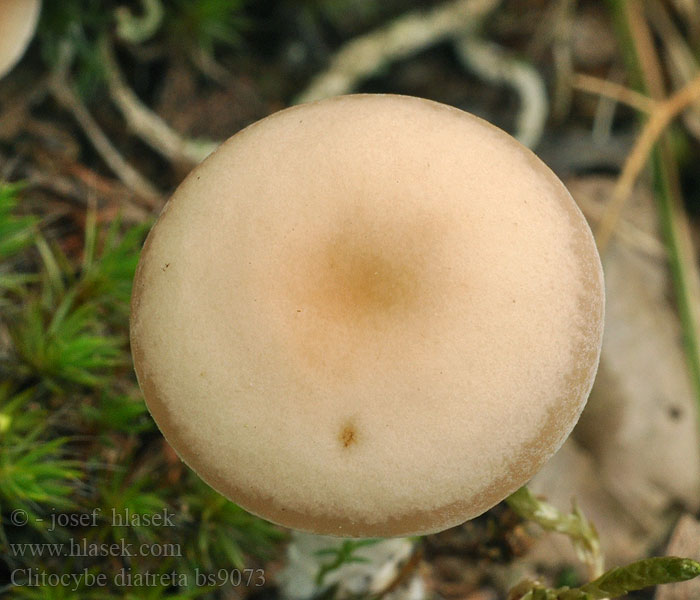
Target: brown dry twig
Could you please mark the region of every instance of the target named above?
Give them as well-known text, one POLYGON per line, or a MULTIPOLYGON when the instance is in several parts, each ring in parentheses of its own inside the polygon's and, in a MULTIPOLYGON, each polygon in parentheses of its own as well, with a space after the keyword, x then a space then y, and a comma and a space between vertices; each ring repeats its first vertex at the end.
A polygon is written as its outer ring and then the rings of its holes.
POLYGON ((597 77, 584 74, 576 74, 573 79, 572 85, 574 89, 609 98, 623 104, 631 107, 644 113, 651 113, 656 105, 656 101, 636 91, 614 82, 608 79, 602 79, 597 77))
MULTIPOLYGON (((662 41, 664 49, 663 57, 671 80, 676 87, 681 87, 691 80, 700 67, 700 62, 695 58, 692 49, 668 11, 668 7, 659 0, 647 1, 645 6, 649 14, 649 21, 656 33, 662 41)), ((700 140, 700 104, 696 104, 683 113, 683 119, 687 130, 700 140)), ((698 16, 700 16, 700 5, 698 5, 698 16)))
POLYGON ((156 187, 130 164, 124 158, 114 146, 82 101, 74 91, 70 83, 68 73, 72 58, 72 48, 64 46, 61 57, 49 80, 49 90, 58 103, 72 114, 78 124, 104 161, 123 183, 144 201, 151 209, 157 207, 160 202, 161 195, 156 187))
POLYGON ((104 37, 100 44, 100 53, 106 72, 110 96, 122 114, 130 130, 153 149, 172 162, 190 164, 197 164, 206 158, 220 143, 215 141, 190 139, 183 137, 169 126, 164 120, 145 105, 141 101, 126 82, 120 70, 110 41, 104 37))
MULTIPOLYGON (((667 99, 662 101, 647 100, 652 103, 649 118, 638 137, 632 150, 626 159, 621 173, 617 181, 610 200, 606 207, 596 232, 596 239, 600 252, 604 251, 612 236, 619 220, 626 201, 639 175, 643 169, 647 159, 654 145, 673 119, 691 104, 700 98, 700 74, 680 90, 667 99)), ((634 102, 639 102, 639 98, 634 96, 634 92, 627 90, 624 94, 627 100, 635 98, 634 102)), ((617 93, 621 92, 618 86, 617 93)))
POLYGON ((157 204, 160 193, 149 181, 124 159, 92 116, 86 107, 69 86, 65 80, 54 79, 51 84, 51 90, 54 97, 63 107, 70 111, 81 128, 102 158, 109 167, 125 185, 143 199, 149 206, 153 207, 157 204))

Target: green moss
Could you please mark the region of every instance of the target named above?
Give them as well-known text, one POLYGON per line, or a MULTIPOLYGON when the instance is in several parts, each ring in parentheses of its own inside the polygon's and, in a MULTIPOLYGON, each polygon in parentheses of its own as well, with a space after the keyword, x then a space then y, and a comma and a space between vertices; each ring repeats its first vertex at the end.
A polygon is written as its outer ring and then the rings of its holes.
POLYGON ((128 348, 128 324, 131 283, 149 223, 126 227, 119 219, 101 227, 94 211, 86 215, 81 253, 68 257, 50 229, 41 228, 39 218, 19 214, 22 196, 32 193, 19 186, 0 183, 0 330, 10 334, 0 337, 0 470, 0 569, 32 569, 49 574, 95 572, 109 575, 105 586, 5 587, 0 580, 0 592, 18 598, 108 598, 215 597, 227 587, 195 584, 196 568, 211 573, 256 564, 273 553, 284 536, 275 526, 253 517, 206 486, 174 457, 166 460, 165 445, 146 409, 133 373, 128 348), (142 543, 159 551, 152 555, 55 556, 24 544, 68 544, 72 541, 95 548, 101 544, 131 544, 136 553, 142 543), (150 581, 133 579, 132 587, 124 587, 113 579, 124 569, 132 574, 165 574, 150 581), (184 574, 186 588, 168 578, 169 573, 184 574), (144 517, 168 514, 173 526, 144 517))

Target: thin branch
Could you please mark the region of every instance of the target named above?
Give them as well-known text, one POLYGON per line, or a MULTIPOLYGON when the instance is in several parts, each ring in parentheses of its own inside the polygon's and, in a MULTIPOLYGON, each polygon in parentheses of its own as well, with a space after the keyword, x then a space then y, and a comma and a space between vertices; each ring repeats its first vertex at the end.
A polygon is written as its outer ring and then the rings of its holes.
POLYGON ((515 137, 522 143, 531 148, 537 145, 543 133, 548 113, 549 104, 545 85, 541 76, 530 64, 512 57, 500 47, 475 35, 467 34, 455 40, 455 47, 458 57, 466 68, 485 80, 493 83, 506 84, 518 94, 520 103, 515 126, 515 137))
POLYGON ((453 0, 430 10, 410 12, 394 20, 387 25, 365 35, 356 38, 345 44, 334 56, 327 70, 314 78, 308 88, 297 97, 296 103, 308 102, 350 92, 362 81, 388 64, 410 56, 425 48, 470 30, 489 12, 497 6, 500 0, 453 0))
POLYGON ((656 101, 636 91, 619 84, 612 81, 584 74, 575 74, 573 81, 573 88, 582 91, 606 97, 631 107, 643 113, 651 113, 654 109, 656 105, 656 101))
POLYGON ((111 43, 108 39, 103 38, 100 44, 100 51, 103 63, 106 69, 109 92, 112 99, 121 112, 130 130, 152 148, 171 161, 188 164, 197 164, 203 160, 218 146, 219 142, 208 140, 194 140, 183 137, 169 126, 164 120, 144 104, 140 100, 126 82, 119 68, 111 43))
MULTIPOLYGON (((651 162, 660 227, 664 237, 675 294, 683 329, 683 340, 687 362, 697 403, 700 407, 700 342, 698 310, 700 306, 700 278, 698 274, 696 255, 687 216, 682 205, 677 165, 671 150, 669 136, 665 134, 651 152, 651 162)), ((660 81, 660 69, 655 51, 649 52, 648 41, 651 37, 642 6, 638 0, 623 2, 608 0, 608 5, 615 24, 631 81, 640 91, 656 98, 664 97, 663 81, 660 81)))
MULTIPOLYGON (((679 30, 676 24, 667 12, 667 7, 658 0, 646 2, 646 7, 649 12, 649 20, 656 32, 663 41, 665 62, 674 87, 681 87, 691 80, 700 69, 700 65, 684 37, 679 30)), ((700 104, 696 104, 683 114, 683 118, 686 127, 696 138, 700 139, 700 104)))
POLYGON ((425 48, 445 40, 452 40, 459 57, 465 67, 487 81, 507 84, 517 92, 521 101, 521 108, 518 115, 516 137, 527 146, 534 146, 541 136, 547 115, 548 105, 545 87, 539 74, 527 63, 513 59, 496 46, 471 35, 483 18, 499 4, 500 0, 453 0, 428 11, 415 11, 399 17, 390 23, 345 44, 335 55, 326 71, 314 78, 308 88, 296 98, 295 103, 309 102, 354 91, 363 80, 394 62, 408 57, 425 48))
POLYGON ((152 208, 158 207, 161 194, 155 186, 122 157, 81 100, 72 88, 68 80, 67 71, 67 61, 63 61, 62 67, 57 68, 49 82, 49 88, 56 101, 71 113, 85 134, 107 165, 127 187, 140 197, 152 208))
POLYGON ((618 222, 626 201, 654 146, 671 121, 691 104, 700 98, 700 74, 698 76, 668 99, 657 103, 630 153, 627 158, 600 223, 596 235, 599 250, 603 252, 610 240, 618 222))

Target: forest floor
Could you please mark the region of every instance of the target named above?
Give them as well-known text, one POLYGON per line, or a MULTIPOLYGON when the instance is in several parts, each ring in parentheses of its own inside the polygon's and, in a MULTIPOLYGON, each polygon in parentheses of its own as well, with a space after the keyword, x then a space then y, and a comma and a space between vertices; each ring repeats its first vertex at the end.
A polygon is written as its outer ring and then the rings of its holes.
MULTIPOLYGON (((133 374, 128 344, 129 297, 141 243, 168 197, 187 174, 216 144, 253 122, 295 102, 350 92, 398 93, 430 98, 480 115, 527 143, 567 184, 596 232, 608 278, 608 329, 599 380, 579 430, 533 488, 567 510, 573 495, 598 528, 610 565, 664 552, 682 517, 691 532, 700 508, 700 467, 697 404, 700 393, 700 347, 695 313, 700 301, 696 246, 700 205, 700 6, 685 1, 461 0, 261 0, 163 0, 164 14, 155 14, 159 1, 136 3, 127 12, 118 0, 45 2, 38 32, 22 61, 0 83, 0 598, 149 598, 171 597, 274 598, 289 533, 245 513, 210 489, 182 464, 149 417, 133 374), (225 578, 209 586, 180 586, 172 580, 103 586, 13 585, 12 573, 176 573, 194 577, 196 567, 212 573, 234 569, 262 569, 269 575, 262 586, 231 585, 225 578), (178 544, 179 555, 132 559, 125 555, 64 557, 22 555, 16 544, 119 543, 123 540, 155 547, 178 544), (177 527, 113 527, 106 518, 87 519, 96 508, 100 514, 173 512, 177 527)), ((409 568, 425 582, 427 596, 452 600, 497 600, 518 576, 539 576, 559 585, 574 584, 584 576, 575 554, 551 535, 526 525, 503 505, 474 521, 417 542, 409 568)), ((673 548, 699 558, 698 535, 673 548)), ((661 600, 697 597, 679 587, 661 600)), ((633 597, 652 599, 653 590, 633 597)))

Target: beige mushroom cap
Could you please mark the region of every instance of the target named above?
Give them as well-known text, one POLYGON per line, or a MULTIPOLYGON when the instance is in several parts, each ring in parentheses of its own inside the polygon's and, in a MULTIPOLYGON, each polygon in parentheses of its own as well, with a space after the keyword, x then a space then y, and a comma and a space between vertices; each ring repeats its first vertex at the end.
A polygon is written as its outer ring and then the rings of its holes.
POLYGON ((579 417, 593 382, 601 344, 604 298, 601 264, 589 228, 564 186, 536 156, 498 128, 460 110, 422 99, 387 95, 354 95, 289 108, 260 121, 234 136, 188 176, 169 202, 146 242, 134 284, 130 337, 136 370, 151 413, 175 450, 206 482, 246 509, 278 524, 318 533, 362 537, 416 534, 441 530, 477 516, 528 481, 565 440, 579 417))
POLYGON ((5 75, 13 68, 23 55, 34 34, 40 13, 41 5, 41 0, 0 0, 0 78, 5 75))

